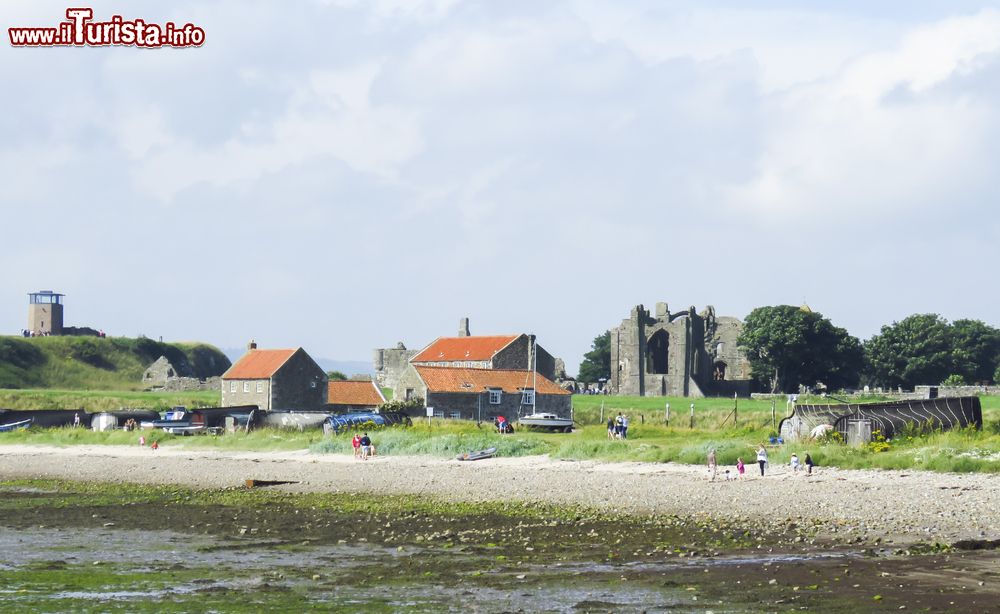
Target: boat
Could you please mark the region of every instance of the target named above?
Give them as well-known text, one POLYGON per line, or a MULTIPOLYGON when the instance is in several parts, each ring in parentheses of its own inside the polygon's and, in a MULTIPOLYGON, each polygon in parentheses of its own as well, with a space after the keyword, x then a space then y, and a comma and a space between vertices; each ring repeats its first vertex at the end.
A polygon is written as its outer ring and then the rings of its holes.
POLYGON ((465 453, 458 455, 456 460, 463 461, 471 461, 485 459, 493 457, 497 451, 497 447, 492 447, 487 449, 465 453))
POLYGON ((573 427, 573 420, 570 418, 564 418, 552 413, 534 413, 529 415, 523 416, 518 419, 519 426, 524 427, 533 427, 566 432, 571 432, 573 427))
POLYGON ((0 425, 0 432, 7 432, 15 430, 19 428, 27 428, 32 422, 31 418, 21 421, 0 425))

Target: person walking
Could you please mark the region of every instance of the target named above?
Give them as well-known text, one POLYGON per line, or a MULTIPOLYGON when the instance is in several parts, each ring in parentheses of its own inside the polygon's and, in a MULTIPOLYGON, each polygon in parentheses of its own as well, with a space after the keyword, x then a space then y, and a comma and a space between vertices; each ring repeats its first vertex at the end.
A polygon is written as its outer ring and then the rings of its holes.
POLYGON ((759 466, 761 476, 763 477, 765 473, 765 467, 768 461, 767 451, 764 445, 760 444, 758 447, 756 455, 757 462, 759 466))
POLYGON ((615 437, 615 423, 614 418, 610 417, 609 418, 607 423, 608 437, 609 440, 613 440, 615 437))
POLYGON ((622 415, 621 432, 622 439, 627 439, 628 429, 628 420, 627 415, 622 415))
POLYGON ((707 460, 708 472, 710 477, 710 481, 714 481, 716 477, 717 471, 717 465, 716 452, 714 448, 713 448, 708 451, 707 460))
POLYGON ((352 439, 352 445, 355 459, 360 458, 360 453, 361 437, 356 432, 352 439))
POLYGON ((736 464, 737 474, 737 479, 741 479, 744 478, 745 470, 745 465, 743 459, 739 457, 736 464))
POLYGON ((361 452, 361 456, 362 460, 368 460, 371 454, 372 443, 367 433, 364 433, 360 440, 361 452))

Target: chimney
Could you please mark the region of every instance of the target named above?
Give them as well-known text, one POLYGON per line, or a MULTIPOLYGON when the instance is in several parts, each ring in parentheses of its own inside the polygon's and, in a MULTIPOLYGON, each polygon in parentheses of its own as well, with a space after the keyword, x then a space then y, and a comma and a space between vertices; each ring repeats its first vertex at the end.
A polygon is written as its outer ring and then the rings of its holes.
POLYGON ((247 346, 247 350, 250 351, 255 350, 257 349, 257 345, 254 339, 251 339, 248 344, 247 346))
POLYGON ((459 329, 458 334, 459 337, 466 337, 470 336, 469 320, 468 316, 460 319, 459 329))

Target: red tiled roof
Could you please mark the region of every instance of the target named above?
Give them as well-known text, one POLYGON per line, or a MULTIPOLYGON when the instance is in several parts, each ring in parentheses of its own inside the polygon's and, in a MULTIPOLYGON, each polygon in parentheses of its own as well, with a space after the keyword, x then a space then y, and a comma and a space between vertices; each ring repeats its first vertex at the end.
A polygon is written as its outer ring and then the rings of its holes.
POLYGON ((294 349, 281 349, 271 350, 255 349, 249 351, 234 364, 223 374, 222 379, 268 379, 298 350, 294 349))
POLYGON ((516 339, 520 335, 505 335, 499 336, 440 337, 413 358, 410 362, 467 361, 488 361, 501 349, 516 339))
POLYGON ((378 406, 386 401, 381 392, 372 381, 329 381, 328 386, 328 404, 370 406, 378 406))
POLYGON ((569 395, 569 392, 564 390, 550 380, 539 374, 537 376, 527 370, 508 370, 443 367, 414 366, 429 392, 480 392, 490 389, 501 389, 505 392, 514 393, 534 386, 538 394, 548 394, 569 395))

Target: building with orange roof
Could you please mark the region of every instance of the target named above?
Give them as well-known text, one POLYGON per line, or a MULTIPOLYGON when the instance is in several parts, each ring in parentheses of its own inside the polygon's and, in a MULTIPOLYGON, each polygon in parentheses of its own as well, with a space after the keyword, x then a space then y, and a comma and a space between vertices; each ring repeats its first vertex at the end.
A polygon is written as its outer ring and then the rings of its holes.
POLYGON ((413 365, 420 382, 418 395, 425 399, 425 407, 433 410, 436 417, 490 421, 501 415, 513 421, 521 416, 536 413, 551 413, 563 417, 571 417, 572 395, 549 379, 530 370, 490 369, 425 366, 413 365))
POLYGON ((342 380, 342 381, 328 381, 327 407, 332 410, 366 410, 375 409, 387 401, 385 397, 373 380, 342 380))
POLYGON ((519 334, 474 336, 469 333, 469 318, 461 318, 458 336, 438 338, 417 352, 409 350, 401 343, 395 349, 376 349, 374 362, 377 383, 382 386, 393 389, 395 399, 413 399, 420 384, 412 367, 425 366, 482 369, 534 370, 551 381, 562 374, 561 363, 535 341, 535 335, 519 334))
POLYGON ((322 410, 327 402, 328 380, 326 373, 301 347, 294 349, 258 349, 256 343, 251 341, 245 354, 222 375, 222 407, 257 405, 259 409, 270 410, 275 409, 322 410))

